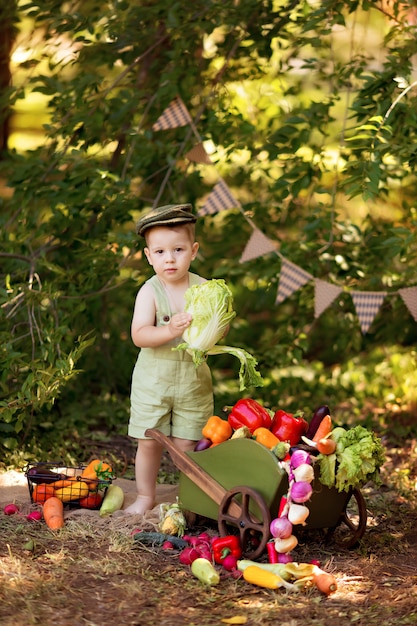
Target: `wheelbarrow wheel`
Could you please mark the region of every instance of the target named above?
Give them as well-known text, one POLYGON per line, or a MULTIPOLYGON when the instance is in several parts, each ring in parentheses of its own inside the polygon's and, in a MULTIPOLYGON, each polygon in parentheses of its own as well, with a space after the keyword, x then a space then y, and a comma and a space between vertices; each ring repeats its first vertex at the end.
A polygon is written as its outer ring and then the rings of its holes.
POLYGON ((346 548, 351 548, 357 545, 357 544, 364 534, 366 530, 367 520, 367 514, 366 503, 360 489, 354 488, 352 492, 351 496, 342 512, 338 526, 341 532, 336 532, 335 540, 346 548))
POLYGON ((220 537, 230 534, 230 526, 236 527, 239 531, 242 553, 245 558, 256 560, 264 551, 270 536, 270 532, 271 514, 262 497, 257 491, 249 487, 243 486, 239 486, 227 491, 220 505, 218 515, 218 525, 220 537), (228 512, 232 502, 236 504, 240 507, 240 512, 237 516, 228 512), (255 508, 256 514, 252 513, 255 508))

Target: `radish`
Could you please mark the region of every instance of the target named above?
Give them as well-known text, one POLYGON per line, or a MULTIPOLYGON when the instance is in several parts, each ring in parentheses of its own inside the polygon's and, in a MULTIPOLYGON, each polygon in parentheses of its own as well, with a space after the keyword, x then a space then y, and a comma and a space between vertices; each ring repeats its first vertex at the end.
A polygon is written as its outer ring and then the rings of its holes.
POLYGON ((190 546, 183 549, 179 556, 180 563, 184 565, 191 565, 193 561, 200 557, 200 554, 194 548, 190 546))
POLYGON ((42 520, 42 513, 39 511, 34 511, 30 513, 26 516, 27 521, 36 522, 42 520))
POLYGON ((228 571, 232 571, 237 569, 237 559, 234 555, 230 554, 224 558, 222 562, 222 566, 228 571))
POLYGON ((16 504, 12 503, 13 504, 9 504, 4 507, 3 511, 5 515, 13 515, 18 513, 19 512, 19 508, 16 504))

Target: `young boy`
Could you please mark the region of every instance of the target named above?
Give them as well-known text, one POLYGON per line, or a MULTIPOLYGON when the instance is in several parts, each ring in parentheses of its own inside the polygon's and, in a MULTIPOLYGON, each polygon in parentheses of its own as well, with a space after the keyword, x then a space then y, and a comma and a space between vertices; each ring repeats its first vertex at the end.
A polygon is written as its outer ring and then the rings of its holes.
POLYGON ((191 324, 191 315, 184 311, 185 306, 184 293, 191 286, 205 281, 199 276, 189 272, 191 262, 195 259, 199 246, 195 239, 195 218, 190 204, 166 205, 155 209, 140 219, 137 225, 137 233, 145 238, 146 246, 143 252, 156 273, 140 289, 136 298, 131 328, 131 335, 134 344, 141 349, 133 372, 131 394, 131 411, 128 434, 138 440, 135 467, 137 497, 134 503, 125 509, 125 513, 143 514, 154 506, 156 485, 163 447, 153 439, 146 438, 144 434, 148 428, 156 428, 172 439, 174 444, 183 451, 192 450, 199 439, 204 425, 213 412, 213 395, 211 374, 208 365, 204 363, 197 368, 186 351, 175 351, 171 349, 180 343, 183 332, 191 324))

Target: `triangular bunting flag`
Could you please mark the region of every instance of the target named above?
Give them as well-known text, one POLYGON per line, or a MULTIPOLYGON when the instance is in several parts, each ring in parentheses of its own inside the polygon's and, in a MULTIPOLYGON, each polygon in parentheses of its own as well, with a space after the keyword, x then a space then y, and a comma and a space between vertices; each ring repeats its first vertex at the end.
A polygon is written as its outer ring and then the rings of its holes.
POLYGON ((276 305, 280 303, 308 282, 313 278, 310 274, 294 264, 285 259, 283 259, 279 281, 278 290, 276 301, 276 305))
POLYGON ((417 321, 417 286, 405 288, 399 290, 398 292, 412 315, 415 321, 417 321))
POLYGON ((212 162, 204 147, 202 143, 199 143, 190 150, 185 156, 188 160, 198 163, 201 163, 210 165, 212 162))
POLYGON ((169 105, 153 125, 152 128, 155 131, 164 130, 184 126, 188 124, 192 121, 189 113, 181 98, 176 97, 169 105))
POLYGON ((198 211, 198 215, 203 215, 214 214, 223 210, 240 206, 239 202, 234 197, 224 181, 222 180, 218 183, 217 183, 208 197, 204 206, 198 211))
POLYGON ((273 242, 264 235, 259 229, 255 228, 252 233, 250 238, 244 250, 240 259, 240 263, 257 258, 264 255, 276 250, 278 246, 278 243, 273 242))
POLYGON ((338 295, 342 292, 342 288, 319 279, 315 279, 315 318, 317 318, 328 308, 338 295))
POLYGON ((365 335, 371 325, 374 318, 378 312, 383 302, 387 292, 352 292, 351 296, 358 316, 362 332, 365 335))

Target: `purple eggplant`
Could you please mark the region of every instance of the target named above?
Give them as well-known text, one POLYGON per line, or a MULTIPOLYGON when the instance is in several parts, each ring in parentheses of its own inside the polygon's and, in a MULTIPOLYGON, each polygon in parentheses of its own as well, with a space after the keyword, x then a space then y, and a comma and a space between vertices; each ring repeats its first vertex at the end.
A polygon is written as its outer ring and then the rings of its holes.
POLYGON ((310 422, 305 436, 309 439, 312 439, 316 432, 321 422, 326 415, 330 415, 330 408, 326 405, 322 405, 316 409, 310 422))
POLYGON ((67 477, 59 473, 53 471, 44 466, 36 466, 29 469, 26 474, 27 478, 34 484, 50 484, 56 481, 67 477))
POLYGON ((194 451, 202 451, 207 449, 212 445, 212 441, 211 440, 206 438, 201 438, 197 443, 194 448, 194 451))

